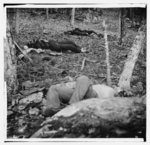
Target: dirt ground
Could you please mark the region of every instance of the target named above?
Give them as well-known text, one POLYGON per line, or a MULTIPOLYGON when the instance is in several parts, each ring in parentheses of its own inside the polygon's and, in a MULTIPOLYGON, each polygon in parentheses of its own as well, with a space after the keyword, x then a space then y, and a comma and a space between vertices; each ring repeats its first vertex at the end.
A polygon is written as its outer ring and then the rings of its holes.
MULTIPOLYGON (((37 84, 41 87, 49 88, 50 85, 59 83, 67 76, 71 76, 73 79, 82 74, 86 75, 92 80, 94 84, 102 83, 106 83, 106 78, 105 47, 104 38, 99 39, 98 37, 94 36, 85 36, 65 35, 64 32, 72 29, 69 19, 65 14, 49 14, 49 18, 47 20, 45 14, 37 15, 39 14, 32 15, 26 11, 22 10, 19 14, 19 34, 13 33, 13 39, 22 47, 27 44, 31 40, 39 38, 48 40, 52 39, 53 40, 60 41, 68 39, 74 41, 78 45, 89 50, 89 53, 78 53, 68 52, 64 53, 60 56, 51 56, 50 60, 41 60, 42 54, 30 54, 30 56, 33 60, 33 66, 26 60, 21 60, 18 58, 17 70, 17 74, 19 86, 18 94, 12 94, 18 96, 19 92, 23 90, 22 83, 26 81, 37 82, 46 82, 46 83, 37 84), (87 62, 83 70, 81 70, 82 61, 85 57, 96 62, 87 62), (47 83, 45 80, 49 80, 47 83)), ((81 21, 75 21, 75 26, 81 29, 92 30, 98 33, 103 33, 103 29, 102 22, 105 17, 108 27, 108 33, 111 37, 109 40, 110 60, 112 84, 117 86, 120 75, 122 72, 127 56, 137 32, 136 30, 126 29, 126 34, 123 40, 122 45, 118 45, 119 27, 118 11, 112 10, 104 10, 99 23, 89 23, 81 21)), ((43 121, 43 117, 39 115, 35 116, 28 115, 25 110, 25 114, 20 114, 20 112, 16 111, 14 116, 14 108, 13 110, 13 114, 8 120, 8 137, 13 138, 19 138, 28 137, 37 130, 39 124, 43 121), (27 124, 28 128, 25 133, 18 133, 18 127, 22 124, 24 119, 24 124, 27 124), (22 119, 22 121, 20 124, 18 120, 22 119)), ((143 90, 137 94, 144 94, 146 88, 146 66, 144 66, 144 62, 146 62, 146 55, 144 50, 140 55, 135 67, 131 83, 132 83, 132 86, 136 86, 138 82, 142 82, 143 90)), ((8 106, 12 111, 12 106, 8 106)), ((14 27, 12 19, 12 28, 14 27)))

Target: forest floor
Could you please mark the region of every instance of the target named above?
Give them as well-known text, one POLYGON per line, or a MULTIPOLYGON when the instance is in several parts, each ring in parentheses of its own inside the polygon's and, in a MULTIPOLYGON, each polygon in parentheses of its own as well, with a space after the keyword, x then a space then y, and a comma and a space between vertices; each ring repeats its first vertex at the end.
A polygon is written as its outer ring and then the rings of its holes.
MULTIPOLYGON (((14 101, 8 104, 8 115, 7 134, 8 138, 28 138, 39 128, 39 124, 45 119, 40 112, 40 101, 34 102, 33 100, 29 103, 24 105, 16 101, 17 100, 21 100, 28 97, 32 95, 32 98, 36 93, 35 92, 31 94, 26 95, 22 92, 28 91, 34 88, 43 90, 47 90, 51 85, 59 83, 63 81, 66 76, 69 76, 75 79, 77 76, 84 75, 88 76, 92 80, 94 84, 102 83, 106 83, 106 76, 105 47, 104 38, 99 38, 95 36, 85 36, 65 35, 64 32, 72 29, 69 19, 66 15, 62 14, 56 16, 56 14, 50 14, 48 19, 45 18, 45 15, 35 15, 33 16, 29 13, 20 12, 19 22, 19 34, 13 33, 13 39, 18 43, 21 48, 25 45, 30 41, 38 38, 42 39, 51 40, 50 39, 58 41, 67 40, 67 39, 71 40, 81 47, 87 49, 90 53, 78 53, 68 52, 64 53, 60 56, 51 56, 50 60, 42 60, 41 54, 34 54, 36 53, 30 55, 33 61, 33 66, 26 60, 21 60, 17 57, 17 74, 19 86, 18 94, 14 94, 9 98, 13 97, 14 101), (84 69, 82 71, 81 68, 82 62, 85 57, 90 60, 92 60, 95 62, 86 62, 84 69), (31 83, 30 88, 28 83, 27 81, 31 83), (26 84, 26 87, 24 88, 23 84, 26 84)), ((92 30, 98 33, 103 33, 103 29, 102 22, 105 17, 108 25, 108 34, 111 36, 109 40, 110 60, 111 72, 112 84, 117 85, 121 74, 129 51, 132 45, 137 32, 136 30, 126 29, 126 35, 124 36, 122 45, 118 45, 119 27, 118 13, 114 11, 109 11, 105 10, 102 15, 99 23, 89 23, 81 21, 75 21, 75 27, 79 28, 82 30, 92 30)), ((138 83, 141 82, 143 87, 142 91, 136 94, 140 95, 144 94, 146 90, 146 67, 143 62, 146 62, 146 52, 141 53, 135 67, 131 81, 132 87, 137 86, 138 83)), ((45 92, 43 91, 42 97, 45 98, 45 92)))

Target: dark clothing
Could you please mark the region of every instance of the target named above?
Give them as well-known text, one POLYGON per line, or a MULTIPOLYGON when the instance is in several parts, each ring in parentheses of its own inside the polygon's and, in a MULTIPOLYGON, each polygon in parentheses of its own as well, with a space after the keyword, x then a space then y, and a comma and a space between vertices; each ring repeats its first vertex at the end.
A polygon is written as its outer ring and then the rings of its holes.
POLYGON ((61 41, 62 42, 57 42, 53 40, 45 41, 47 40, 38 40, 31 42, 26 45, 30 48, 35 48, 39 49, 37 48, 45 49, 49 49, 53 51, 60 52, 64 52, 69 50, 76 53, 80 53, 81 51, 81 47, 78 46, 73 42, 69 40, 61 41))

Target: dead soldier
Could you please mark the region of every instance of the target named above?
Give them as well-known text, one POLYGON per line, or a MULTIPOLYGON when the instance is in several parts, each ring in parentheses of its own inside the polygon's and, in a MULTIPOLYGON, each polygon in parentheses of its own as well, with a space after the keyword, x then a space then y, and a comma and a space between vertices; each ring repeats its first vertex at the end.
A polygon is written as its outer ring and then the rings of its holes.
POLYGON ((72 81, 67 83, 64 83, 53 85, 49 88, 48 93, 47 91, 46 101, 43 108, 43 115, 46 116, 51 116, 53 115, 61 109, 61 104, 71 104, 77 102, 78 102, 84 99, 95 98, 110 97, 114 97, 115 93, 115 90, 112 88, 103 84, 101 84, 93 85, 90 79, 86 76, 79 76, 76 81, 72 81))

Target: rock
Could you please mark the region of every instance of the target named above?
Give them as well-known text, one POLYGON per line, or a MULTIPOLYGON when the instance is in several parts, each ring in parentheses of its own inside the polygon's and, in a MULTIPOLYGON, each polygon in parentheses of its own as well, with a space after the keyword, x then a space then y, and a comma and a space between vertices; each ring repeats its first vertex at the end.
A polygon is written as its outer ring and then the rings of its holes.
POLYGON ((137 85, 138 91, 141 92, 143 91, 143 83, 142 82, 138 82, 137 85))
POLYGON ((18 124, 19 126, 23 126, 26 122, 24 118, 24 117, 18 119, 18 124))
POLYGON ((39 93, 35 93, 30 95, 25 98, 24 98, 19 101, 19 104, 26 104, 26 105, 32 102, 38 103, 42 101, 43 96, 43 92, 37 92, 39 93))
POLYGON ((23 82, 22 84, 22 88, 25 90, 30 88, 34 85, 33 84, 32 82, 28 80, 28 81, 23 82))
MULTIPOLYGON (((107 97, 105 98, 100 98, 102 99, 95 98, 84 100, 70 105, 60 111, 53 116, 48 118, 47 119, 47 120, 42 123, 42 127, 30 137, 33 138, 44 138, 61 137, 75 137, 79 137, 83 135, 85 135, 85 137, 135 137, 136 133, 142 129, 142 127, 146 127, 145 120, 146 120, 145 111, 146 111, 144 103, 144 98, 146 97, 139 98, 131 97, 133 98, 111 97, 107 97), (55 130, 54 133, 50 131, 55 130), (51 128, 49 128, 49 125, 51 125, 51 128), (136 117, 136 116, 141 116, 137 118, 136 117), (137 99, 139 100, 137 103, 137 99)), ((144 132, 142 132, 143 137, 144 136, 144 132)))
POLYGON ((19 127, 17 131, 19 134, 24 134, 27 128, 27 125, 25 125, 20 127, 19 127))
POLYGON ((38 108, 30 108, 29 113, 31 115, 38 115, 40 111, 39 110, 38 108))
POLYGON ((41 88, 33 87, 35 88, 31 88, 28 90, 24 90, 20 91, 21 94, 25 96, 30 95, 36 92, 39 92, 45 89, 43 88, 45 87, 41 88))
POLYGON ((18 106, 18 110, 21 111, 25 109, 26 105, 27 104, 21 104, 18 106))

